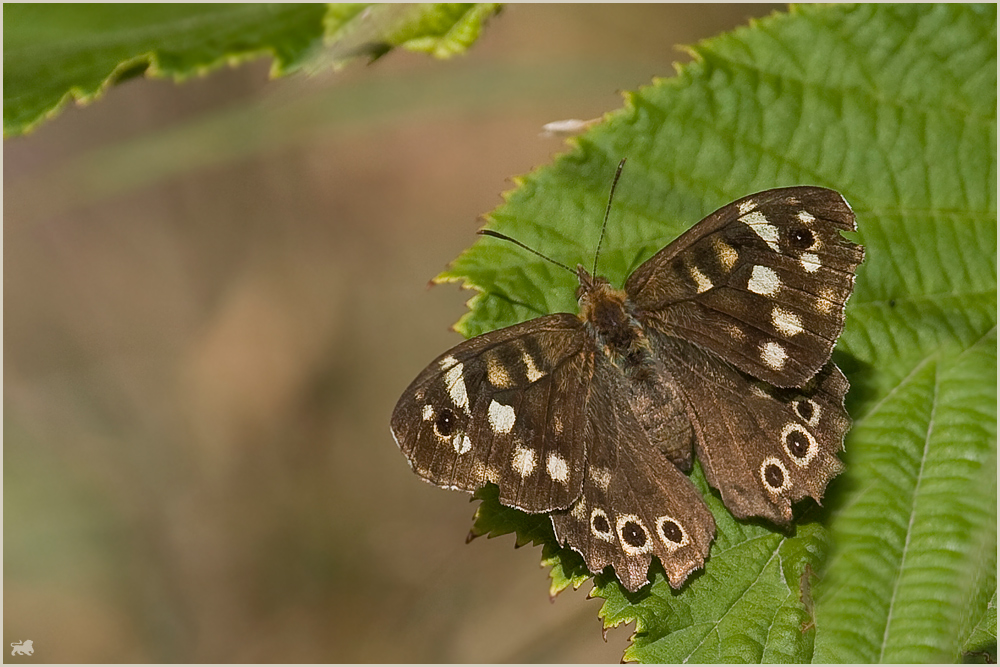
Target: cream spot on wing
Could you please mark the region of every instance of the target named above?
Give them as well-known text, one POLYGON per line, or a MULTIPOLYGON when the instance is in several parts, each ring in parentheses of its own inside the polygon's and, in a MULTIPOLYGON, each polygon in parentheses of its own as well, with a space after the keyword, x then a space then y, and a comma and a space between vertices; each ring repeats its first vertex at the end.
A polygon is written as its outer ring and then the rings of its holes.
POLYGON ((583 497, 573 505, 570 513, 575 519, 582 521, 586 521, 587 518, 586 505, 583 497))
POLYGON ((485 479, 489 482, 496 484, 499 484, 501 476, 499 471, 496 467, 492 466, 487 466, 485 475, 485 479))
POLYGON ((727 333, 735 340, 742 342, 746 341, 746 336, 744 331, 734 324, 730 323, 725 323, 724 327, 727 333))
POLYGON ((712 243, 720 264, 724 271, 730 271, 738 260, 738 254, 735 249, 719 237, 714 237, 712 243))
POLYGON ((762 295, 769 296, 774 296, 779 290, 781 286, 781 282, 775 271, 768 267, 756 265, 752 268, 752 273, 748 283, 748 289, 752 292, 762 295))
POLYGON ((696 267, 692 266, 690 268, 690 273, 697 286, 697 293, 702 293, 712 288, 713 284, 709 278, 696 267))
POLYGON ((821 263, 819 257, 812 253, 803 253, 800 257, 800 263, 805 270, 810 273, 814 273, 821 267, 821 263))
POLYGON ((794 336, 803 332, 802 321, 796 314, 778 307, 775 307, 772 311, 772 322, 776 330, 787 336, 794 336))
POLYGON ((471 441, 467 435, 463 432, 459 432, 453 436, 452 441, 453 446, 457 454, 461 455, 467 453, 471 448, 471 441))
POLYGON ((590 466, 588 470, 592 480, 599 488, 606 491, 610 485, 611 477, 611 471, 608 469, 595 466, 590 466))
POLYGON ((487 378, 491 385, 497 388, 509 388, 513 386, 512 378, 498 358, 493 354, 487 355, 487 378))
POLYGON ((532 356, 526 351, 523 351, 522 360, 525 366, 525 371, 527 379, 531 382, 535 382, 546 375, 538 369, 532 356))
POLYGON ((439 363, 439 367, 443 370, 447 370, 452 367, 458 363, 457 359, 451 355, 447 355, 441 359, 439 363))
POLYGON ((512 469, 516 472, 524 479, 533 472, 537 464, 536 455, 534 451, 519 445, 514 451, 512 456, 511 465, 512 469))
POLYGON ((764 363, 771 368, 777 371, 782 369, 787 358, 787 354, 785 350, 779 343, 772 341, 768 341, 761 346, 761 357, 764 363))
POLYGON ((434 415, 434 410, 433 406, 429 404, 425 404, 422 409, 422 420, 427 421, 433 419, 434 415))
POLYGON ((816 306, 818 311, 824 313, 829 313, 833 311, 837 302, 837 295, 836 291, 828 287, 823 287, 819 289, 819 297, 817 300, 816 306))
POLYGON ((744 215, 756 208, 756 204, 755 200, 751 198, 741 202, 738 205, 738 209, 741 215, 744 215))
POLYGON ((549 475, 552 479, 560 483, 566 483, 569 476, 569 470, 566 460, 554 452, 549 454, 546 468, 549 475))
POLYGON ((739 218, 741 222, 747 224, 774 252, 781 252, 778 245, 779 235, 778 228, 768 222, 765 216, 759 211, 754 211, 739 218))
POLYGON ((448 369, 444 376, 444 380, 449 388, 449 393, 455 405, 468 413, 468 396, 466 386, 462 374, 464 370, 464 364, 458 363, 448 369))
POLYGON ((808 225, 816 221, 816 218, 807 211, 802 211, 797 214, 798 219, 803 223, 808 225))
POLYGON ((491 426, 496 433, 509 433, 512 429, 514 425, 516 417, 513 407, 498 403, 496 400, 492 400, 488 409, 488 417, 491 426))

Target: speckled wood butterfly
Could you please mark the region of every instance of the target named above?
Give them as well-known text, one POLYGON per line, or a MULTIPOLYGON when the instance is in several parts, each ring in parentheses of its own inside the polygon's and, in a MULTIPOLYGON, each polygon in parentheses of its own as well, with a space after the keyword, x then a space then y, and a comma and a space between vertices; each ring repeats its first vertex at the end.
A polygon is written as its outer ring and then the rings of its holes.
MULTIPOLYGON (((854 212, 839 193, 825 188, 804 186, 769 190, 741 198, 708 216, 642 264, 618 291, 605 279, 577 266, 579 314, 555 313, 466 340, 432 362, 401 395, 391 418, 392 433, 415 473, 444 488, 472 491, 490 482, 498 485, 500 503, 531 513, 549 513, 557 540, 579 552, 595 574, 610 564, 626 589, 636 591, 646 583, 652 556, 657 556, 674 588, 705 563, 716 525, 701 495, 685 475, 696 453, 709 483, 720 492, 723 503, 737 518, 762 517, 782 526, 792 521, 792 503, 807 496, 820 500, 829 481, 843 469, 837 455, 850 424, 843 402, 849 382, 829 358, 844 323, 844 310, 864 248, 841 237, 840 230, 856 230, 854 212)), ((513 240, 485 229, 482 233, 513 240)))

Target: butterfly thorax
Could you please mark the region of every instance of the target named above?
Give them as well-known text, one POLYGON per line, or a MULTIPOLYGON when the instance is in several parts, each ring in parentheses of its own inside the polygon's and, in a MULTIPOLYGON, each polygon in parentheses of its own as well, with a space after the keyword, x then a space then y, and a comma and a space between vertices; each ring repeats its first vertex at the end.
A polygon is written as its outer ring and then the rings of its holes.
POLYGON ((579 308, 579 315, 611 361, 628 376, 643 375, 650 371, 655 362, 647 339, 639 322, 633 313, 625 291, 614 289, 606 277, 592 276, 581 266, 577 266, 577 273, 580 283, 577 293, 579 308))

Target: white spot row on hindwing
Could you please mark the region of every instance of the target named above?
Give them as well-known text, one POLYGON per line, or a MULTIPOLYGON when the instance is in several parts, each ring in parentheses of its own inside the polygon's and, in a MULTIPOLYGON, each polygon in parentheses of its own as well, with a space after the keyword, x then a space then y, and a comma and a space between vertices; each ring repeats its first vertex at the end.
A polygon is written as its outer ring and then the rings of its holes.
MULTIPOLYGON (((649 531, 642 519, 634 514, 624 514, 616 516, 613 523, 604 509, 595 506, 587 514, 585 498, 581 498, 571 511, 571 515, 582 521, 586 520, 592 535, 606 542, 613 543, 618 540, 626 554, 634 556, 653 551, 653 544, 649 536, 649 531)), ((661 515, 656 520, 657 537, 668 551, 672 552, 690 543, 690 537, 679 521, 670 515, 661 515)))

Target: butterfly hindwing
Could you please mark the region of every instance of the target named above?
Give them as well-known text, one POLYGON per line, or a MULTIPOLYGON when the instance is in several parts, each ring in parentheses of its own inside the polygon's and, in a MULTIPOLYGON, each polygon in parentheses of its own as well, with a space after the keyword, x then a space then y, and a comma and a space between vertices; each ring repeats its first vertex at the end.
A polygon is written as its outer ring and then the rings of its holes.
POLYGON ((394 437, 413 468, 422 477, 438 486, 473 491, 489 482, 499 485, 501 503, 530 512, 544 512, 568 507, 580 495, 584 466, 584 412, 593 356, 584 354, 586 339, 579 319, 569 314, 554 314, 486 334, 463 342, 430 364, 401 396, 390 421, 394 437))
POLYGON ((715 532, 714 520, 697 489, 650 441, 627 398, 629 392, 618 373, 604 360, 598 357, 587 413, 586 443, 588 455, 582 496, 569 510, 552 513, 551 517, 557 540, 583 554, 590 571, 598 572, 612 564, 620 582, 630 591, 636 591, 647 582, 647 573, 653 554, 658 557, 673 587, 679 587, 690 573, 704 564, 715 532))
POLYGON ((800 386, 825 365, 844 324, 844 306, 853 288, 855 271, 863 256, 863 248, 841 237, 840 232, 856 230, 854 214, 839 192, 816 187, 794 187, 767 191, 745 197, 716 211, 641 265, 627 280, 625 290, 647 326, 681 337, 715 353, 745 372, 778 387, 800 386))
POLYGON ((828 363, 802 388, 780 389, 756 380, 689 343, 655 333, 652 338, 654 346, 670 368, 688 409, 695 434, 695 449, 709 483, 719 490, 726 508, 737 518, 762 517, 780 525, 787 525, 792 519, 791 504, 807 496, 820 500, 829 481, 843 469, 837 456, 851 422, 842 404, 849 384, 834 363, 828 363))

